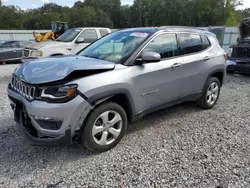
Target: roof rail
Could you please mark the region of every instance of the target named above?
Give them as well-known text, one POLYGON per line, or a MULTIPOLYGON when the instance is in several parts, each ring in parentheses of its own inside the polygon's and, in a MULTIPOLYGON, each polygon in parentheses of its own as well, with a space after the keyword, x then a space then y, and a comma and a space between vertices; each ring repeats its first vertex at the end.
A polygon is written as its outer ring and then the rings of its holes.
POLYGON ((157 29, 161 30, 164 29, 176 28, 180 28, 180 29, 184 28, 189 29, 193 29, 205 31, 203 28, 188 26, 161 26, 157 29))

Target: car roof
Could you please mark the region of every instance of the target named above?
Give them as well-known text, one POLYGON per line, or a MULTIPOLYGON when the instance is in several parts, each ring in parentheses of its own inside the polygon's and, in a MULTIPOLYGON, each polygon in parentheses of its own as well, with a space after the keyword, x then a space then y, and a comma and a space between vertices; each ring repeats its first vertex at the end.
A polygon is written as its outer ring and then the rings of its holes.
MULTIPOLYGON (((73 29, 109 29, 111 28, 101 27, 78 27, 74 28, 70 28, 73 29)), ((70 29, 69 28, 69 30, 70 30, 70 29)))
POLYGON ((162 26, 160 27, 145 27, 137 28, 133 28, 118 30, 116 31, 123 31, 140 32, 154 32, 167 31, 172 32, 170 31, 179 32, 191 32, 201 34, 215 35, 214 34, 210 32, 200 28, 195 27, 181 26, 162 26))

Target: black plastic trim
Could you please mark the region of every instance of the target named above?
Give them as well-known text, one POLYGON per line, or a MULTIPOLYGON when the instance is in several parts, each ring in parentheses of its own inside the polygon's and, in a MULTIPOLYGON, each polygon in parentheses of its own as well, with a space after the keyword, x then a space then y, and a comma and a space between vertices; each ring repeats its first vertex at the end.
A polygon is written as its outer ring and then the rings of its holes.
POLYGON ((223 84, 226 72, 226 70, 224 69, 219 69, 217 70, 216 70, 210 73, 207 78, 202 90, 203 92, 205 90, 206 84, 209 79, 210 79, 213 74, 219 73, 223 73, 223 81, 220 83, 222 87, 223 84))
POLYGON ((134 102, 132 97, 130 93, 127 89, 115 89, 113 90, 108 91, 100 93, 99 93, 88 98, 87 101, 90 105, 94 105, 97 102, 102 99, 104 99, 108 97, 110 97, 121 94, 125 95, 127 97, 129 104, 128 103, 129 109, 130 109, 132 113, 131 114, 133 117, 136 114, 135 109, 134 102))
POLYGON ((250 74, 250 64, 247 66, 242 65, 244 66, 241 65, 228 65, 227 67, 227 71, 235 71, 241 73, 250 74))
POLYGON ((133 121, 136 121, 147 115, 160 110, 168 108, 175 105, 180 104, 184 102, 193 101, 195 101, 201 97, 202 93, 200 92, 196 93, 193 93, 189 95, 181 97, 182 98, 177 98, 162 104, 151 107, 145 110, 141 111, 134 116, 133 121))
POLYGON ((82 93, 78 90, 77 89, 77 94, 83 98, 84 100, 88 100, 88 98, 82 93))

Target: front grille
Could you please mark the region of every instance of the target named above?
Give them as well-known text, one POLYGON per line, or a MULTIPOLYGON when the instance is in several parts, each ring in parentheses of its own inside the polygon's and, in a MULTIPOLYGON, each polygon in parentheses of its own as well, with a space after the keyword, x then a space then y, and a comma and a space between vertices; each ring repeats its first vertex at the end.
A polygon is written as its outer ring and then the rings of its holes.
POLYGON ((26 84, 16 77, 12 77, 12 80, 11 85, 12 89, 16 91, 18 93, 24 97, 29 100, 33 100, 35 97, 36 88, 32 86, 30 86, 26 84))
POLYGON ((24 57, 29 57, 30 50, 24 49, 24 53, 23 51, 24 57))

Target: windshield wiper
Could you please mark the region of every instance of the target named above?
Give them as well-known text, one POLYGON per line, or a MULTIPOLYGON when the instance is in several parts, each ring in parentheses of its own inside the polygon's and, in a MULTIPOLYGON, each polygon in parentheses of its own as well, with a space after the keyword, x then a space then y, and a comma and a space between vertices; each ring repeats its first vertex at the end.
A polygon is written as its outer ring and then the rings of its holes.
POLYGON ((84 55, 84 57, 85 57, 96 59, 100 59, 98 57, 94 56, 84 55))

